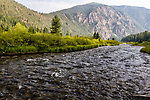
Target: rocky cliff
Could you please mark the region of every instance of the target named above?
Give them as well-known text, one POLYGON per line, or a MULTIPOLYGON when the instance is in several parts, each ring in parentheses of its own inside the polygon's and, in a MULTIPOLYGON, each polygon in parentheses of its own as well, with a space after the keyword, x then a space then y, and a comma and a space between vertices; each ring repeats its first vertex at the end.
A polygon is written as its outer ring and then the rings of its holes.
POLYGON ((112 38, 119 40, 123 37, 129 35, 133 33, 141 32, 140 25, 136 23, 136 21, 131 18, 126 14, 122 11, 119 10, 114 7, 109 6, 96 3, 92 3, 83 5, 79 5, 71 8, 55 12, 48 14, 41 14, 37 12, 31 10, 20 4, 19 4, 13 0, 0 0, 0 24, 5 22, 6 20, 8 24, 9 23, 14 22, 11 20, 19 21, 23 21, 28 26, 32 25, 32 26, 41 28, 46 27, 50 27, 51 25, 51 20, 54 15, 58 15, 61 19, 62 25, 62 33, 64 33, 64 34, 68 31, 73 35, 81 35, 79 36, 85 35, 92 36, 95 31, 100 33, 101 38, 105 39, 112 38))

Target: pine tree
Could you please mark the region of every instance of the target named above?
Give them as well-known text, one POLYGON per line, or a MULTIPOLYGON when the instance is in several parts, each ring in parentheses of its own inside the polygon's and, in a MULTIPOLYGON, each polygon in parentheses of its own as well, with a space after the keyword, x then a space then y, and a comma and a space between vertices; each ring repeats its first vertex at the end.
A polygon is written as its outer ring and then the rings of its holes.
POLYGON ((20 24, 26 27, 26 24, 23 22, 20 23, 20 24))
POLYGON ((96 32, 94 32, 93 37, 95 40, 96 38, 96 32))
POLYGON ((45 27, 43 30, 43 33, 48 33, 48 28, 45 27))
POLYGON ((35 31, 33 27, 31 27, 33 26, 29 27, 28 32, 35 33, 35 31))
POLYGON ((41 34, 43 31, 42 27, 39 31, 41 34))
POLYGON ((69 31, 67 31, 66 36, 69 36, 69 31))
POLYGON ((60 34, 61 32, 61 25, 60 20, 57 15, 53 17, 55 18, 52 19, 52 23, 51 32, 53 34, 60 34))
POLYGON ((72 37, 72 34, 70 32, 70 37, 72 37))
POLYGON ((96 39, 99 39, 100 37, 98 31, 96 34, 96 39))
POLYGON ((3 29, 0 24, 0 33, 3 32, 3 29))
POLYGON ((115 38, 112 38, 112 40, 115 40, 115 38))
POLYGON ((1 24, 2 31, 3 30, 5 30, 5 28, 4 24, 1 24))
POLYGON ((36 31, 36 32, 40 32, 40 30, 37 26, 36 31))

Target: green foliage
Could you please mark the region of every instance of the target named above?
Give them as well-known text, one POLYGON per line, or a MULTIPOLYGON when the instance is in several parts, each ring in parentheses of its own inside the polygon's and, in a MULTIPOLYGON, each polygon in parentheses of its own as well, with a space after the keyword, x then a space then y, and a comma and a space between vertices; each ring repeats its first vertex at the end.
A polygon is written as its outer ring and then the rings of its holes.
POLYGON ((91 37, 86 37, 72 36, 74 37, 69 36, 69 32, 68 35, 64 37, 57 34, 42 33, 36 32, 37 33, 33 34, 33 27, 30 27, 30 29, 28 29, 23 25, 19 23, 16 24, 16 25, 7 31, 4 31, 6 30, 0 32, 0 54, 5 53, 14 53, 39 52, 54 52, 58 53, 63 52, 72 52, 76 51, 85 50, 93 48, 100 46, 98 45, 102 46, 101 42, 104 45, 118 45, 118 42, 116 41, 111 40, 109 41, 98 39, 94 39, 91 37))
POLYGON ((24 26, 19 23, 17 23, 12 30, 2 32, 0 35, 0 45, 3 46, 9 46, 7 47, 11 46, 15 46, 27 44, 29 40, 29 36, 30 36, 27 29, 24 27, 26 26, 24 26))
POLYGON ((101 38, 100 37, 98 32, 97 31, 96 38, 97 39, 101 38))
POLYGON ((150 45, 146 46, 146 47, 141 49, 140 51, 146 53, 150 54, 150 45))
POLYGON ((103 40, 101 41, 100 42, 100 46, 113 46, 120 45, 122 43, 114 40, 103 40))
POLYGON ((49 48, 48 51, 52 53, 57 53, 70 52, 80 51, 89 49, 96 48, 100 45, 96 44, 98 45, 94 44, 96 45, 84 45, 70 46, 66 46, 53 48, 49 48))
POLYGON ((4 48, 3 52, 6 53, 19 53, 32 52, 37 52, 37 48, 33 46, 18 46, 14 47, 8 47, 4 48))
POLYGON ((29 26, 28 32, 35 33, 35 29, 31 26, 30 28, 29 26))
POLYGON ((51 33, 56 34, 60 34, 61 32, 61 25, 60 20, 56 14, 52 20, 52 22, 51 33))
POLYGON ((49 33, 49 31, 47 27, 46 26, 43 30, 43 33, 49 33))
POLYGON ((96 38, 96 34, 98 33, 94 32, 93 37, 95 40, 96 38))
POLYGON ((134 46, 146 46, 140 50, 141 52, 148 53, 150 54, 150 44, 149 40, 147 41, 145 41, 141 43, 139 42, 133 42, 129 43, 132 44, 134 46))
POLYGON ((99 33, 97 32, 98 33, 94 32, 93 37, 95 39, 100 39, 99 33))
POLYGON ((28 33, 28 31, 25 26, 24 26, 19 23, 18 23, 14 26, 13 31, 14 32, 17 34, 23 34, 28 33))
POLYGON ((69 36, 69 31, 67 31, 66 36, 69 36))
MULTIPOLYGON (((96 44, 98 47, 99 42, 98 40, 87 37, 81 37, 73 36, 75 37, 66 36, 64 37, 56 34, 52 34, 44 33, 46 34, 40 33, 38 33, 38 32, 34 34, 30 31, 23 25, 22 25, 19 23, 17 23, 12 29, 8 31, 4 31, 0 33, 0 53, 14 53, 31 52, 38 52, 43 51, 48 52, 69 52, 81 50, 85 50, 90 48, 94 48, 96 44)), ((32 27, 31 29, 33 29, 32 27)))
POLYGON ((148 53, 150 54, 150 32, 146 31, 145 32, 134 35, 131 35, 122 39, 122 41, 129 42, 131 42, 129 43, 135 46, 145 46, 145 48, 143 48, 139 51, 143 52, 148 53))
POLYGON ((122 39, 123 42, 137 42, 142 43, 144 41, 148 41, 150 38, 150 32, 146 31, 138 34, 132 35, 130 35, 122 39))
POLYGON ((36 31, 36 32, 40 32, 40 30, 37 26, 36 31))

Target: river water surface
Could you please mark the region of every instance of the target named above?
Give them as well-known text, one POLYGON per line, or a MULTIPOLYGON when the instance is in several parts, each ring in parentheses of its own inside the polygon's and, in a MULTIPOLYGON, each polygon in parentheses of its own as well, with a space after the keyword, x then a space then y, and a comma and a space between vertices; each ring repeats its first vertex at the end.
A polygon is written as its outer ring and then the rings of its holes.
POLYGON ((58 54, 39 54, 33 55, 11 56, 12 57, 2 56, 0 59, 0 99, 5 100, 63 100, 67 99, 68 100, 76 99, 81 100, 127 100, 133 99, 131 97, 135 95, 150 96, 150 55, 148 54, 140 53, 140 50, 142 47, 126 45, 122 45, 118 46, 113 46, 101 47, 94 49, 78 52, 58 54))

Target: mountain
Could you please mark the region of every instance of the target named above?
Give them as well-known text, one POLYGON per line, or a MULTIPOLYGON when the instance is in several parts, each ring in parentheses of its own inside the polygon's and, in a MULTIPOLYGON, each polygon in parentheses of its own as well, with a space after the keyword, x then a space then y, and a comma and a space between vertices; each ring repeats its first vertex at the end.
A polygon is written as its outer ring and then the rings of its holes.
POLYGON ((118 11, 118 7, 113 7, 96 3, 91 3, 83 5, 79 5, 68 9, 66 9, 48 14, 42 14, 35 11, 33 11, 18 3, 13 0, 0 0, 0 24, 12 24, 16 21, 20 21, 24 22, 27 26, 31 26, 42 28, 51 26, 51 21, 53 16, 57 15, 60 17, 62 25, 62 32, 65 33, 68 31, 74 35, 87 35, 92 36, 94 32, 95 31, 99 32, 101 37, 104 39, 113 38, 119 40, 123 37, 131 34, 139 32, 145 29, 135 20, 133 19, 134 18, 127 15, 129 14, 119 9, 118 11))
POLYGON ((76 6, 72 8, 56 12, 50 14, 56 15, 54 14, 56 14, 60 16, 62 20, 66 22, 62 24, 65 26, 63 27, 70 29, 70 31, 76 33, 80 34, 84 34, 86 33, 90 35, 95 31, 98 31, 103 39, 107 39, 111 37, 117 38, 118 40, 122 38, 124 36, 126 36, 132 33, 138 32, 139 31, 135 22, 133 22, 131 18, 126 15, 126 14, 119 11, 114 8, 109 6, 96 3, 91 3, 89 4, 76 6), (67 23, 70 22, 69 24, 67 23))
POLYGON ((145 30, 149 30, 150 32, 150 9, 147 9, 143 7, 139 7, 129 6, 115 6, 113 7, 122 12, 124 12, 129 16, 133 19, 131 20, 135 20, 136 21, 138 25, 140 25, 141 28, 145 30))
POLYGON ((4 22, 6 23, 7 21, 7 24, 13 24, 13 22, 17 21, 21 21, 25 23, 26 25, 31 26, 31 25, 40 27, 49 26, 51 21, 52 17, 49 17, 49 15, 43 15, 35 11, 29 9, 22 5, 18 3, 13 0, 0 0, 0 24, 4 23, 4 22))

